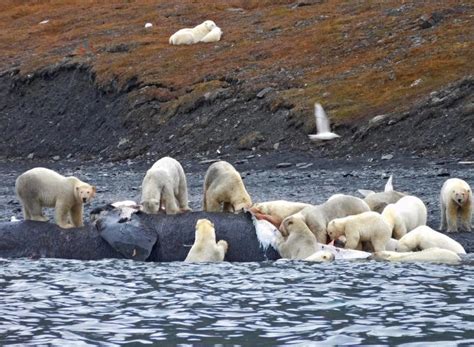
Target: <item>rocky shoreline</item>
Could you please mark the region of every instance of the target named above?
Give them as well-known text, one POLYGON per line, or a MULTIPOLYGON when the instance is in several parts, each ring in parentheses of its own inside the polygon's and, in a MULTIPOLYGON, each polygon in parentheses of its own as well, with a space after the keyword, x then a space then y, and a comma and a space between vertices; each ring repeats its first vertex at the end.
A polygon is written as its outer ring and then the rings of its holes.
MULTIPOLYGON (((224 159, 234 164, 240 172, 254 202, 281 199, 305 202, 315 204, 321 203, 334 193, 343 193, 358 196, 357 189, 382 190, 389 176, 394 175, 394 189, 415 195, 422 199, 428 208, 428 225, 435 229, 439 228, 439 194, 442 184, 447 178, 454 177, 462 178, 472 185, 474 181, 473 164, 461 164, 456 160, 443 160, 433 161, 416 158, 395 158, 391 160, 370 160, 366 158, 340 159, 323 159, 291 152, 287 152, 266 156, 228 157, 224 159)), ((85 163, 71 159, 67 161, 1 161, 0 166, 0 221, 8 221, 13 216, 21 219, 21 207, 14 194, 14 184, 16 177, 24 171, 35 166, 45 166, 56 170, 65 175, 74 175, 85 181, 96 185, 98 189, 97 198, 85 208, 87 214, 94 208, 110 202, 130 199, 139 201, 140 195, 140 186, 145 172, 153 160, 132 160, 114 163, 85 163)), ((202 198, 202 187, 205 171, 212 160, 195 160, 180 159, 187 175, 190 206, 193 210, 201 210, 202 198)), ((449 234, 461 243, 470 252, 474 252, 474 232, 464 233, 449 234)), ((46 213, 52 218, 52 208, 46 213)))

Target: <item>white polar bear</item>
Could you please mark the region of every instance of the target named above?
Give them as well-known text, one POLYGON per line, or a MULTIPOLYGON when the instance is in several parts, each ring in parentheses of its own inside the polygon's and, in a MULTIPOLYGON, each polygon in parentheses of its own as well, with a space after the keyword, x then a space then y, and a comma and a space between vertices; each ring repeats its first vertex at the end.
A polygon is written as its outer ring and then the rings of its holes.
POLYGON ((246 189, 239 172, 229 163, 225 161, 218 161, 209 166, 205 176, 204 183, 203 210, 209 212, 217 212, 221 211, 238 213, 243 209, 249 209, 252 205, 252 200, 246 189))
POLYGON ((332 241, 342 236, 346 238, 345 248, 356 249, 359 247, 359 243, 370 242, 371 245, 375 252, 380 251, 384 251, 387 243, 389 242, 391 235, 391 230, 388 224, 385 222, 380 214, 372 211, 362 213, 332 220, 327 227, 327 232, 332 241))
POLYGON ((194 44, 199 42, 209 33, 215 28, 217 27, 215 23, 211 20, 207 20, 202 23, 198 25, 193 28, 188 28, 180 29, 169 38, 169 44, 176 45, 187 45, 194 44))
MULTIPOLYGON (((306 207, 299 212, 287 218, 294 216, 304 221, 309 228, 317 238, 318 243, 325 244, 327 243, 327 231, 326 233, 327 224, 333 219, 357 214, 371 210, 369 207, 362 199, 347 195, 339 194, 328 199, 325 203, 318 205, 306 207)), ((285 220, 283 220, 280 230, 284 227, 285 220)))
POLYGON ((216 26, 206 35, 199 41, 201 42, 208 43, 221 41, 220 40, 223 33, 221 29, 222 28, 220 28, 216 26))
POLYGON ((462 228, 467 231, 471 231, 471 223, 473 211, 473 206, 472 191, 468 183, 463 180, 457 178, 453 178, 445 181, 442 187, 440 195, 441 222, 440 229, 445 231, 446 227, 448 232, 458 232, 457 220, 460 216, 462 228))
POLYGON ((183 212, 190 211, 188 204, 188 198, 186 177, 183 169, 180 163, 176 160, 170 157, 164 157, 157 161, 147 172, 142 183, 142 193, 141 204, 145 213, 153 214, 157 214, 160 209, 164 209, 167 214, 175 214, 179 212, 183 212))
POLYGON ((268 221, 278 228, 281 224, 284 219, 289 216, 299 212, 304 208, 312 206, 312 205, 305 203, 295 202, 283 200, 277 200, 273 201, 270 201, 258 203, 253 204, 250 210, 256 217, 258 219, 263 219, 268 221))
POLYGON ((335 256, 332 252, 324 250, 321 250, 314 253, 308 257, 304 259, 305 261, 314 262, 329 262, 335 260, 335 256))
POLYGON ((196 224, 195 235, 195 241, 184 262, 218 262, 223 261, 228 249, 228 244, 225 240, 221 240, 216 243, 216 238, 214 224, 207 219, 199 219, 196 224))
POLYGON ((96 188, 82 181, 75 177, 65 177, 52 170, 39 167, 27 171, 19 176, 16 181, 16 193, 23 207, 23 212, 25 220, 45 221, 49 219, 42 214, 42 207, 55 207, 55 221, 60 227, 65 228, 79 227, 83 226, 83 204, 88 202, 96 195, 96 188))
POLYGON ((409 232, 398 241, 398 246, 396 247, 396 251, 401 252, 418 250, 422 250, 435 247, 450 250, 456 253, 464 254, 466 253, 462 245, 448 236, 434 230, 427 226, 420 226, 409 232))
POLYGON ((279 254, 282 258, 291 259, 298 259, 302 260, 307 258, 320 250, 315 236, 303 221, 299 218, 291 216, 284 220, 282 231, 278 234, 276 243, 279 254))
POLYGON ((374 258, 380 260, 394 261, 405 262, 422 262, 445 263, 452 264, 459 263, 462 259, 454 252, 446 249, 436 248, 431 248, 420 251, 414 252, 396 252, 386 251, 378 252, 374 253, 374 258))
POLYGON ((422 200, 414 196, 407 196, 403 197, 395 203, 387 205, 382 212, 382 216, 392 230, 392 238, 399 239, 402 237, 408 232, 422 225, 426 225, 427 219, 427 210, 425 205, 422 200))

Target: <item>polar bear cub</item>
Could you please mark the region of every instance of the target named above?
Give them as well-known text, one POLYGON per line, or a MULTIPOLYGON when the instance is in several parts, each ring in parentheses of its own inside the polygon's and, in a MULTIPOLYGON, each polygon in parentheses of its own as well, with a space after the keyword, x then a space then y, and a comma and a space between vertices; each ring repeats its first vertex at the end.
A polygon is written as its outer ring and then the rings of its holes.
POLYGON ((382 212, 382 216, 392 230, 392 238, 399 239, 410 231, 421 225, 426 225, 427 219, 427 209, 422 200, 414 196, 407 196, 400 198, 396 203, 387 205, 382 212))
POLYGON ((188 204, 188 198, 186 177, 183 169, 180 163, 176 160, 170 157, 164 157, 155 162, 151 168, 147 172, 142 183, 142 193, 141 204, 145 213, 153 214, 157 214, 160 209, 164 209, 167 214, 174 214, 181 212, 190 211, 188 204))
POLYGON ((342 236, 346 238, 345 248, 353 249, 357 249, 360 242, 370 242, 375 252, 384 251, 387 243, 389 242, 392 232, 390 227, 384 220, 380 214, 375 212, 370 211, 359 214, 335 219, 330 222, 327 227, 327 232, 332 241, 342 236))
POLYGON ((216 238, 214 224, 207 219, 199 219, 196 224, 195 235, 195 241, 184 262, 218 262, 223 261, 228 249, 228 244, 225 240, 221 240, 216 243, 216 238))
POLYGON ((387 251, 377 252, 373 255, 375 259, 391 261, 408 262, 422 262, 445 263, 452 264, 459 263, 462 259, 454 252, 446 249, 436 248, 430 248, 422 251, 414 252, 395 252, 387 251))
POLYGON ((319 247, 315 236, 301 218, 290 216, 282 223, 281 230, 276 242, 277 248, 281 257, 288 259, 305 259, 309 257, 319 250, 319 247))
POLYGON ((471 223, 473 211, 473 206, 472 191, 468 183, 463 180, 457 178, 453 178, 445 181, 442 187, 440 195, 441 222, 440 229, 445 231, 446 227, 448 232, 457 232, 458 230, 457 219, 460 217, 462 228, 467 231, 471 231, 471 223))
POLYGON ((403 252, 407 251, 422 250, 435 247, 438 248, 447 249, 456 253, 464 254, 466 253, 462 245, 448 236, 434 230, 427 226, 420 226, 409 232, 398 241, 398 246, 396 247, 396 251, 403 252))
POLYGON ((24 220, 45 221, 49 219, 42 214, 42 207, 55 207, 55 221, 60 227, 65 228, 79 227, 83 226, 83 204, 89 202, 96 195, 96 188, 82 181, 75 177, 65 177, 52 170, 40 167, 27 171, 19 176, 16 181, 16 194, 20 201, 23 207, 24 220))
MULTIPOLYGON (((215 28, 217 27, 215 23, 211 20, 207 20, 202 23, 198 25, 193 28, 188 28, 180 29, 169 38, 169 44, 176 45, 187 45, 194 44, 199 42, 215 28)), ((205 42, 211 42, 210 40, 205 42)))
POLYGON ((238 212, 244 209, 249 209, 252 205, 252 201, 246 189, 239 172, 229 163, 225 161, 219 161, 209 166, 205 176, 204 185, 203 210, 209 212, 218 212, 223 210, 225 212, 238 212))

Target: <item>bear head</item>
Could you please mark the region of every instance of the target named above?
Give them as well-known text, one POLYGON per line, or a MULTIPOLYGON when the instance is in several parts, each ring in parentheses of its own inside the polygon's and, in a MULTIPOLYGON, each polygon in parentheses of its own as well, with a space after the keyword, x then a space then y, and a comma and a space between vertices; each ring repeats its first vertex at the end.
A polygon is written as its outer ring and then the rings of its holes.
POLYGON ((218 26, 214 22, 210 20, 207 20, 202 23, 206 29, 210 32, 212 30, 216 27, 218 26))
POLYGON ((215 243, 215 230, 214 225, 210 220, 206 219, 200 219, 196 222, 195 231, 195 239, 200 241, 201 240, 206 240, 210 239, 214 241, 215 243))
POLYGON ((337 239, 341 236, 345 234, 345 225, 342 221, 338 219, 335 219, 330 222, 329 223, 327 227, 327 233, 329 237, 333 240, 337 239))
POLYGON ((76 199, 82 203, 87 203, 89 202, 95 197, 96 193, 96 188, 97 187, 86 184, 82 184, 84 185, 79 185, 75 187, 75 195, 76 199))
POLYGON ((470 189, 466 188, 461 188, 460 186, 460 188, 452 190, 451 195, 452 198, 455 202, 457 204, 460 206, 462 206, 466 203, 465 202, 469 200, 470 194, 470 189))
POLYGON ((142 207, 142 211, 149 214, 158 214, 160 207, 160 201, 156 199, 150 199, 141 202, 142 207))

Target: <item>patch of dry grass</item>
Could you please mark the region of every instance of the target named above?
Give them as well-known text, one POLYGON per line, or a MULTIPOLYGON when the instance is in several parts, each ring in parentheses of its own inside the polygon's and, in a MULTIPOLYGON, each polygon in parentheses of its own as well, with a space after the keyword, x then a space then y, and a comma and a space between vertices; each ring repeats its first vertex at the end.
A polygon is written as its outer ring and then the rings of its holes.
POLYGON ((467 1, 433 1, 402 3, 398 1, 372 2, 323 1, 319 4, 292 9, 289 5, 295 1, 240 0, 220 1, 183 0, 178 2, 135 0, 106 2, 95 0, 5 0, 0 3, 0 71, 16 66, 25 74, 64 60, 87 61, 96 73, 98 84, 107 85, 114 79, 119 87, 136 78, 141 85, 164 86, 150 89, 151 97, 165 100, 180 99, 202 81, 232 76, 248 84, 249 89, 276 83, 280 102, 293 105, 293 113, 310 127, 312 123, 312 103, 318 100, 328 106, 333 117, 343 120, 357 119, 400 108, 408 102, 472 72, 473 44, 472 4, 467 1), (225 32, 220 43, 188 46, 169 46, 168 37, 179 28, 196 25, 206 19, 213 19, 225 32), (432 28, 421 30, 417 25, 420 15, 442 12, 443 20, 432 28), (143 29, 146 21, 155 24, 151 30, 143 29), (128 46, 128 51, 113 50, 119 45, 128 46), (48 18, 49 24, 38 24, 48 18), (420 78, 418 86, 411 85, 420 78))

